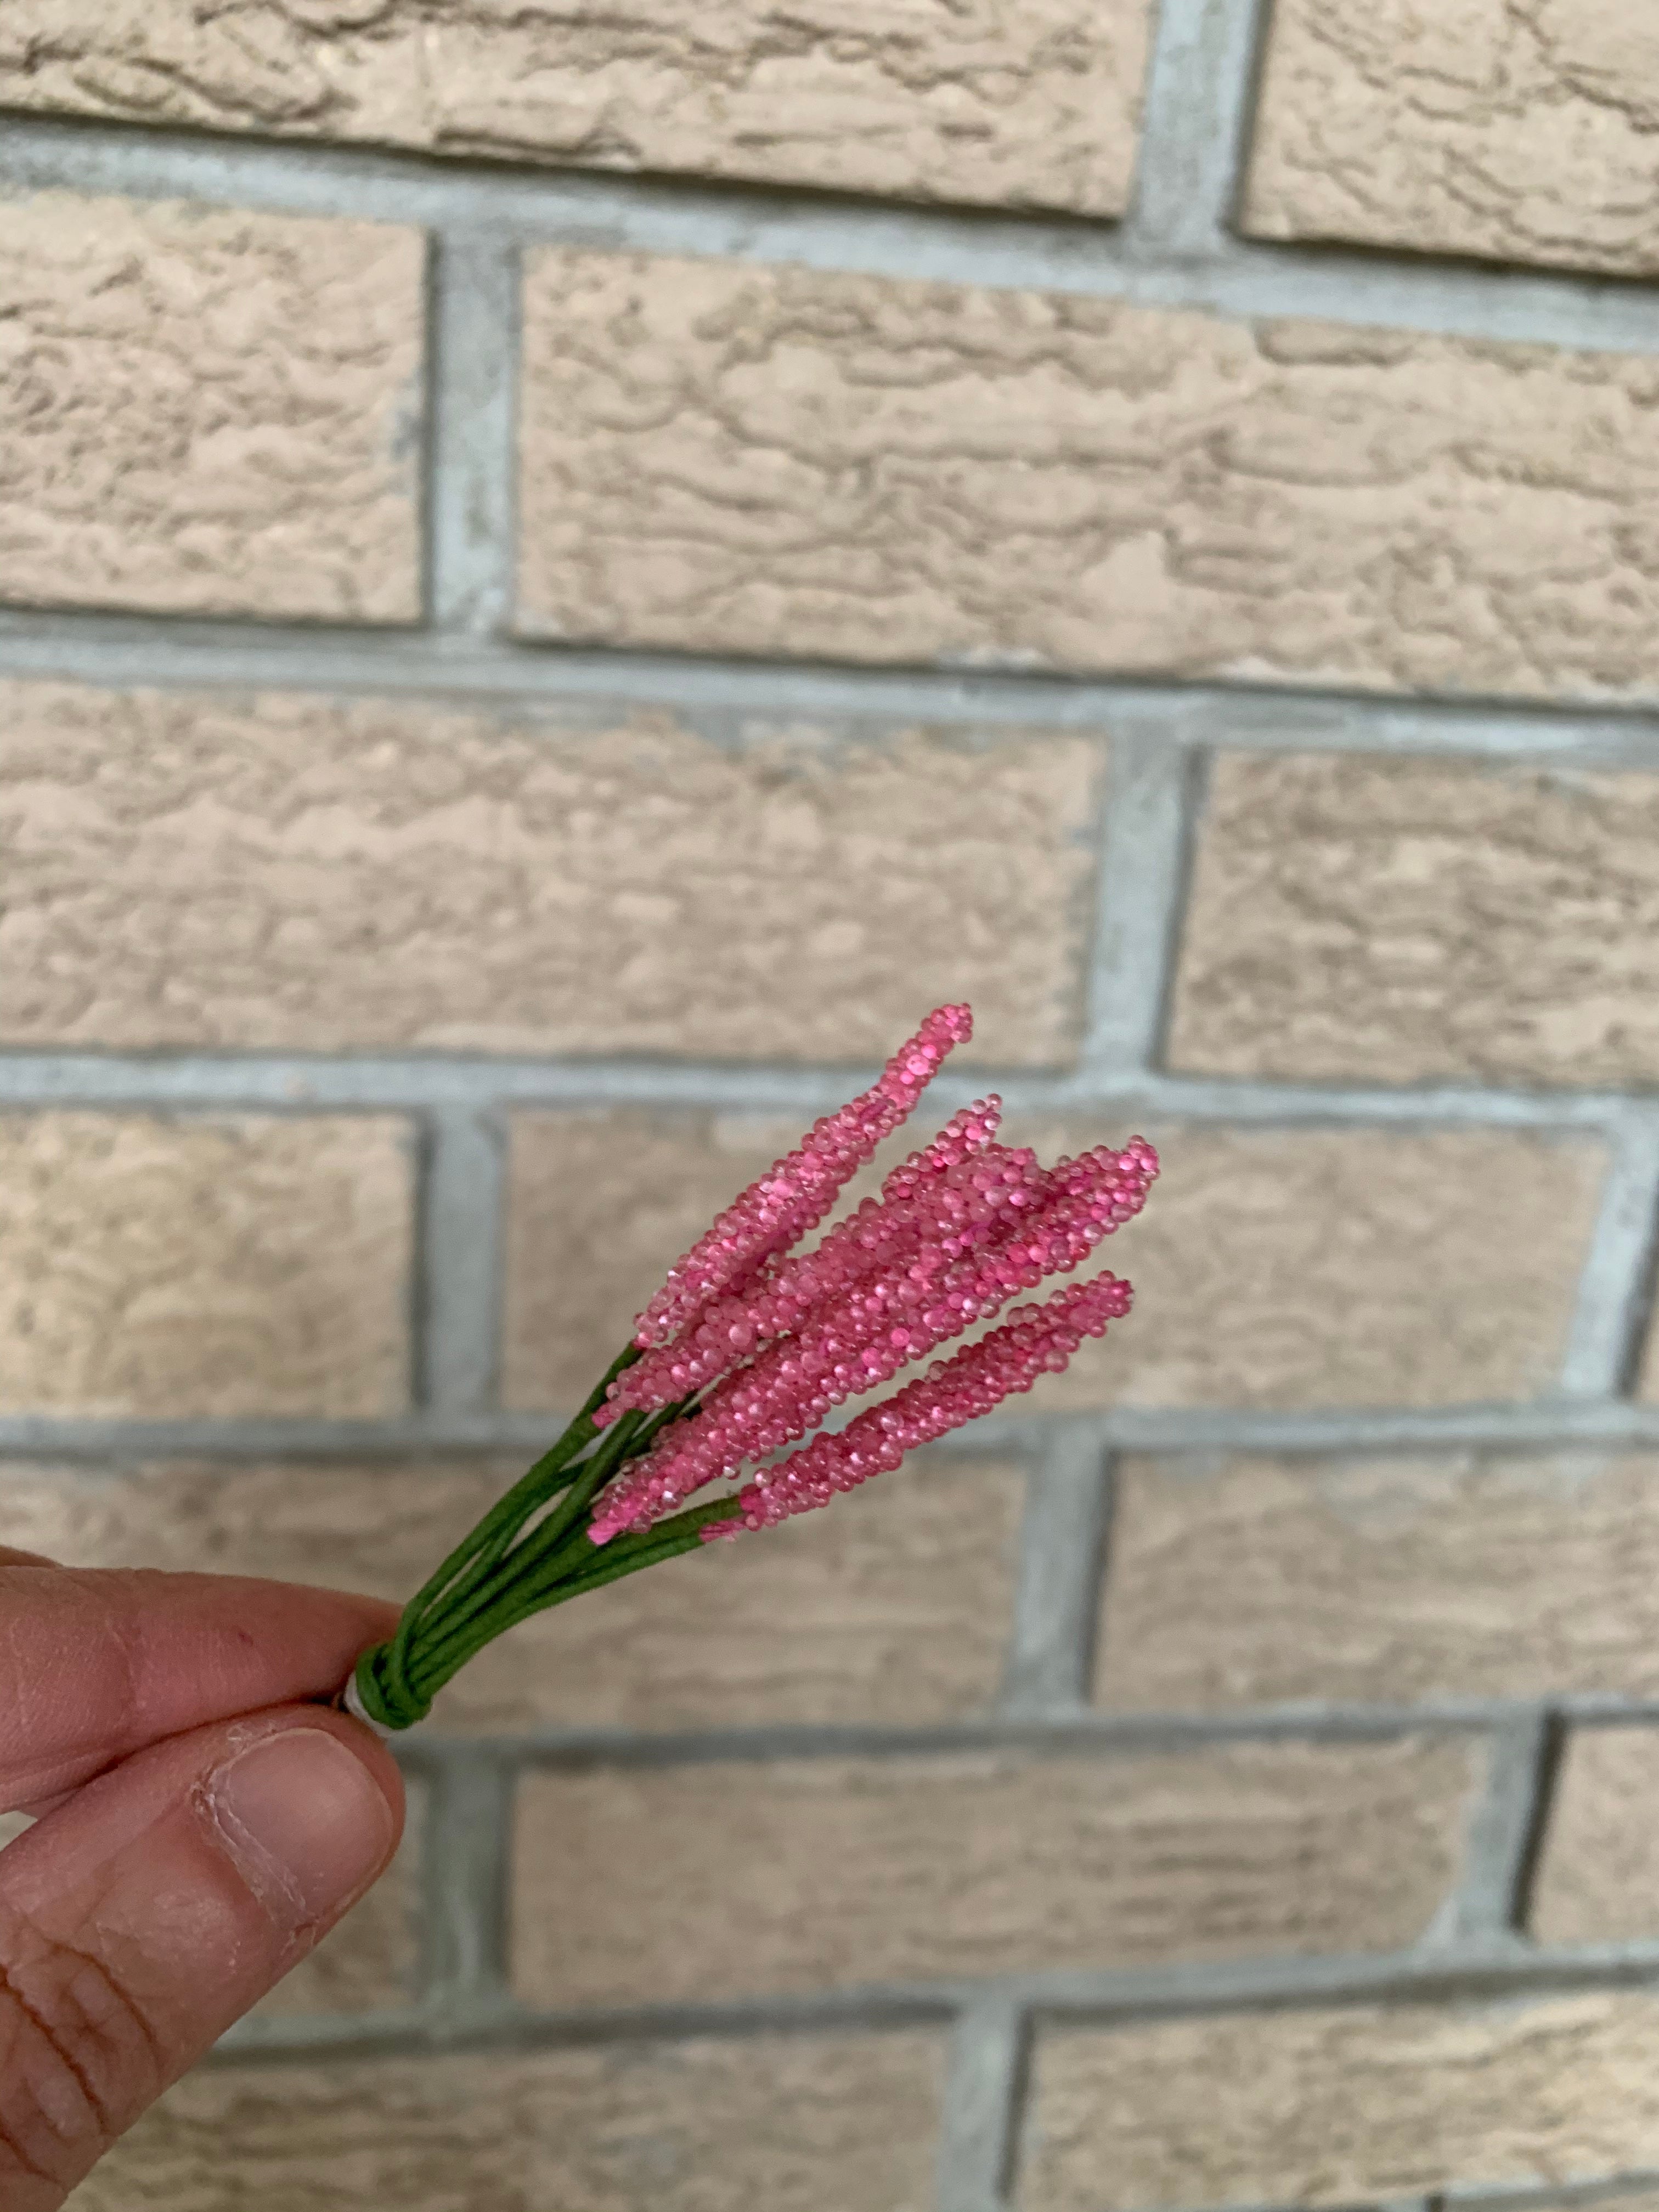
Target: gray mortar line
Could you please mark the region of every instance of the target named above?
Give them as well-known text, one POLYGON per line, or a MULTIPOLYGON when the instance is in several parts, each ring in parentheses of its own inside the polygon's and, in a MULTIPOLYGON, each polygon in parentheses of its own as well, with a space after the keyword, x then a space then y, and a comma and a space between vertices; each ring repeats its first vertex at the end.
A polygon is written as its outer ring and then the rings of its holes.
POLYGON ((1121 234, 1124 253, 1157 266, 1167 262, 1224 262, 1234 243, 1230 234, 1248 153, 1261 9, 1260 0, 1158 0, 1146 82, 1134 192, 1121 234))
POLYGON ((1501 2185, 1449 2184, 1437 2195, 1437 2206, 1458 2208, 1458 2212, 1567 2212, 1567 2209, 1605 2205, 1615 2208, 1621 2198, 1636 2192, 1649 2197, 1659 2187, 1659 2167, 1638 2170, 1631 2169, 1583 2182, 1554 2181, 1501 2185))
MULTIPOLYGON (((683 1727, 659 1734, 617 1727, 550 1727, 493 1738, 495 1753, 537 1770, 575 1773, 609 1770, 650 1771, 696 1765, 755 1765, 782 1760, 957 1760, 965 1754, 1004 1750, 1040 1759, 1124 1760, 1245 1742, 1352 1745, 1419 1738, 1503 1739, 1506 1748, 1540 1739, 1537 1699, 1441 1696, 1414 1702, 1296 1701, 1222 1710, 1121 1711, 1097 1709, 1006 1711, 921 1723, 759 1723, 733 1727, 683 1727)), ((1595 1695, 1563 1698, 1555 1708, 1563 1724, 1659 1726, 1659 1700, 1595 1695)), ((422 1755, 429 1765, 467 1749, 471 1738, 427 1737, 422 1755)), ((1511 1793, 1501 1802, 1513 1809, 1514 1771, 1501 1760, 1488 1783, 1511 1793)))
MULTIPOLYGON (((0 1109, 57 1106, 92 1109, 385 1113, 641 1103, 711 1112, 798 1113, 807 1120, 839 1104, 877 1073, 873 1066, 757 1061, 745 1064, 619 1057, 565 1059, 365 1050, 356 1054, 161 1048, 148 1052, 0 1049, 0 1109)), ((1647 1139, 1638 1125, 1659 1116, 1659 1100, 1637 1092, 1419 1085, 1389 1087, 1142 1073, 1109 1060, 1106 1066, 1043 1073, 981 1065, 943 1071, 928 1094, 943 1115, 994 1087, 1011 1113, 1086 1112, 1260 1127, 1474 1128, 1594 1133, 1636 1153, 1647 1139)), ((1109 998, 1101 1019, 1115 1020, 1109 998)))
POLYGON ((216 2055, 235 2062, 349 2051, 412 2053, 439 2049, 595 2047, 629 2042, 882 2031, 952 2022, 971 2009, 997 2002, 1036 2023, 1113 2029, 1212 2014, 1258 2014, 1373 2005, 1483 2002, 1655 1986, 1659 1981, 1659 1941, 1539 1950, 1506 1942, 1478 1942, 1389 1954, 1278 1956, 1130 1969, 1065 1969, 987 1977, 939 1977, 887 1984, 862 1984, 786 1996, 571 2009, 533 2008, 506 2001, 467 2020, 411 2012, 359 2019, 318 2016, 245 2021, 216 2055))
POLYGON ((507 622, 512 602, 516 465, 515 405, 519 348, 520 259, 514 247, 492 233, 458 226, 440 231, 429 242, 428 465, 425 482, 428 612, 439 631, 486 637, 507 622))
POLYGON ((1160 733, 1127 728, 1111 740, 1108 799, 1099 866, 1096 923, 1090 959, 1087 1018, 1079 1057, 1079 1073, 1115 1090, 1136 1082, 1145 1087, 1162 1047, 1185 896, 1196 765, 1191 755, 1168 744, 1160 733))
POLYGON ((421 1913, 420 1989, 422 2005, 447 2019, 491 2018, 507 2000, 507 1921, 515 1766, 489 1742, 446 1744, 442 1757, 423 1761, 428 1794, 419 1873, 421 1913))
POLYGON ((453 1110, 435 1116, 430 1124, 419 1249, 422 1276, 420 1365, 426 1403, 442 1413, 466 1415, 487 1412, 494 1404, 500 1361, 504 1193, 504 1130, 488 1109, 479 1114, 453 1110))
POLYGON ((742 746, 747 717, 812 714, 831 726, 917 720, 1109 733, 1128 724, 1177 745, 1278 751, 1365 751, 1523 762, 1532 765, 1653 767, 1659 763, 1659 726, 1651 701, 1580 705, 1444 694, 1402 698, 1322 686, 1042 672, 845 664, 551 644, 407 629, 0 606, 0 673, 101 684, 245 690, 288 687, 365 696, 413 692, 460 702, 506 701, 570 717, 568 727, 602 728, 607 707, 635 704, 678 708, 712 741, 742 746))
POLYGON ((518 167, 341 146, 216 137, 157 126, 76 123, 13 114, 0 134, 0 185, 17 195, 46 189, 186 199, 286 212, 492 231, 504 241, 708 258, 983 287, 1070 293, 1159 307, 1206 309, 1240 319, 1293 318, 1641 355, 1659 351, 1659 292, 1643 283, 1424 258, 1398 252, 1283 246, 1228 237, 1201 260, 1174 253, 1141 259, 1118 228, 1087 219, 930 210, 770 189, 518 167))
POLYGON ((1095 1625, 1110 1504, 1109 1456, 1089 1436, 1061 1435, 1054 1437, 1030 1470, 1020 1537, 1011 1637, 1000 1700, 1000 1711, 1011 1717, 1067 1714, 1085 1705, 1090 1693, 1095 1625))
POLYGON ((1531 1875, 1539 1844, 1554 1761, 1557 1725, 1548 1708, 1518 1712, 1495 1728, 1485 1746, 1486 1769, 1484 1783, 1472 1807, 1455 1887, 1424 1939, 1430 1944, 1522 1939, 1531 1875))
POLYGON ((1012 2179, 1014 2151, 1025 2088, 1027 2033, 1019 2010, 994 1997, 966 2008, 955 2021, 950 2041, 938 2153, 935 2205, 938 2212, 1001 2212, 1012 2179))
POLYGON ((1617 1134, 1597 1218, 1576 1297, 1559 1384, 1564 1394, 1593 1400, 1620 1396, 1632 1386, 1643 1354, 1654 1280, 1656 1240, 1659 1238, 1659 1120, 1650 1111, 1632 1115, 1617 1134))
MULTIPOLYGON (((1525 1455, 1581 1446, 1647 1450, 1659 1444, 1659 1406, 1554 1399, 1527 1404, 1457 1406, 1420 1409, 1342 1409, 1285 1413, 1186 1408, 1120 1409, 1094 1413, 988 1419, 930 1449, 968 1459, 1041 1452, 1061 1435, 1090 1439, 1100 1449, 1152 1455, 1207 1451, 1327 1456, 1374 1452, 1421 1453, 1482 1449, 1525 1455)), ((282 1455, 307 1458, 437 1458, 453 1454, 535 1454, 562 1425, 558 1413, 502 1412, 467 1415, 433 1409, 392 1419, 342 1420, 301 1417, 153 1420, 31 1414, 0 1415, 0 1457, 135 1462, 157 1457, 205 1457, 236 1462, 282 1455)))

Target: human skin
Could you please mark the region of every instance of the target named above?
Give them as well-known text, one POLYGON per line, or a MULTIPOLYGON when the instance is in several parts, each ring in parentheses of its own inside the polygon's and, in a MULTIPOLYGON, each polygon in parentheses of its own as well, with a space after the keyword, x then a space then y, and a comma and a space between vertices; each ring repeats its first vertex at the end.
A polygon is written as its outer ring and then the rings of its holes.
POLYGON ((0 2207, 6 2212, 52 2212, 114 2139, 325 1934, 386 1867, 403 1829, 404 1798, 397 1766, 372 1732, 326 1705, 359 1651, 392 1632, 396 1610, 367 1598, 252 1579, 142 1571, 79 1571, 0 1547, 0 1808, 33 1814, 37 1822, 0 1853, 0 2207))

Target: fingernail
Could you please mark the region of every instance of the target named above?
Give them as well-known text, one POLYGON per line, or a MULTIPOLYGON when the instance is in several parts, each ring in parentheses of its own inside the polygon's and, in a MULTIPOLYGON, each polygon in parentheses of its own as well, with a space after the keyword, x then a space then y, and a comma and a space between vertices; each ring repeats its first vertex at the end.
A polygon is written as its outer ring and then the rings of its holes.
POLYGON ((391 1849, 394 1819, 383 1792, 359 1759, 331 1735, 316 1729, 298 1729, 263 1739, 214 1771, 205 1792, 216 1826, 245 1879, 276 1917, 297 1929, 337 1912, 375 1873, 391 1849))

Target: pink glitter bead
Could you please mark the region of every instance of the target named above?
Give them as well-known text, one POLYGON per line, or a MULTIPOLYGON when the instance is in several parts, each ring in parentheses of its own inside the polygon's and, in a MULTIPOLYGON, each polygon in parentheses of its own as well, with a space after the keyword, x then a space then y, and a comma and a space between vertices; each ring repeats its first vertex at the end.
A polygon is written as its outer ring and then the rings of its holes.
POLYGON ((971 1036, 971 1011, 964 1005, 945 1005, 929 1015, 915 1036, 889 1061, 874 1087, 814 1125, 800 1145, 746 1189, 670 1271, 663 1285, 638 1317, 635 1341, 645 1349, 669 1343, 708 1299, 742 1283, 775 1254, 787 1250, 821 1221, 848 1181, 913 1109, 926 1085, 954 1045, 971 1036))
POLYGON ((938 1136, 892 1170, 884 1181, 879 1200, 868 1200, 809 1254, 774 1261, 747 1294, 712 1297, 669 1345, 652 1350, 613 1382, 597 1422, 601 1428, 628 1409, 653 1410, 707 1386, 763 1346, 795 1327, 832 1289, 867 1279, 896 1256, 910 1224, 951 1170, 987 1149, 1000 1121, 1000 1102, 993 1097, 958 1113, 938 1136))
POLYGON ((819 1437, 771 1469, 763 1471, 738 1493, 742 1514, 709 1525, 699 1533, 706 1542, 764 1528, 823 1505, 877 1474, 896 1468, 908 1452, 987 1413, 1010 1394, 1029 1390, 1042 1374, 1063 1370, 1085 1335, 1097 1337, 1130 1310, 1132 1293, 1128 1284, 1107 1273, 1059 1292, 1042 1304, 1018 1308, 1006 1322, 877 1407, 862 1413, 837 1435, 819 1437))
MULTIPOLYGON (((966 1109, 886 1176, 880 1191, 808 1252, 789 1259, 790 1248, 822 1220, 847 1181, 908 1114, 950 1048, 972 1033, 968 1008, 938 1008, 866 1092, 815 1125, 799 1146, 740 1195, 676 1267, 640 1317, 635 1340, 646 1355, 612 1384, 596 1424, 699 1395, 693 1419, 678 1420, 601 1496, 587 1533, 600 1546, 625 1528, 645 1529, 697 1492, 811 1434, 835 1406, 875 1388, 1053 1273, 1069 1271, 1141 1206, 1159 1165, 1154 1148, 1137 1136, 1120 1153, 1105 1146, 1044 1171, 1031 1152, 994 1143, 1001 1109, 994 1097, 966 1109)), ((764 1526, 893 1463, 915 1443, 972 1418, 1042 1373, 1063 1368, 1080 1339, 1128 1308, 1129 1286, 1108 1274, 1012 1316, 1012 1320, 832 1437, 822 1437, 744 1490, 746 1526, 764 1526)))
POLYGON ((624 1525, 637 1527, 736 1468, 806 1433, 836 1404, 885 1380, 898 1368, 1001 1304, 1024 1274, 988 1299, 975 1271, 975 1247, 1016 1225, 1019 1201, 1030 1201, 1041 1176, 1032 1155, 989 1146, 981 1160, 953 1171, 921 1203, 892 1211, 872 1205, 866 1266, 835 1271, 791 1340, 769 1348, 710 1392, 695 1424, 665 1431, 660 1443, 609 1492, 592 1531, 600 1542, 624 1525), (867 1280, 870 1257, 878 1271, 867 1280))
MULTIPOLYGON (((957 1120, 886 1179, 880 1200, 867 1201, 816 1251, 780 1269, 757 1293, 714 1303, 655 1360, 647 1403, 664 1403, 712 1382, 693 1422, 675 1423, 601 1498, 588 1534, 601 1545, 627 1527, 642 1530, 696 1492, 809 1434, 837 1404, 869 1390, 1053 1273, 1069 1271, 1142 1206, 1158 1165, 1155 1151, 1137 1137, 1121 1153, 1103 1146, 1044 1172, 1030 1152, 991 1143, 996 1104, 989 1100, 957 1120)), ((1054 1340, 1046 1355, 1063 1366, 1068 1355, 1054 1340)))

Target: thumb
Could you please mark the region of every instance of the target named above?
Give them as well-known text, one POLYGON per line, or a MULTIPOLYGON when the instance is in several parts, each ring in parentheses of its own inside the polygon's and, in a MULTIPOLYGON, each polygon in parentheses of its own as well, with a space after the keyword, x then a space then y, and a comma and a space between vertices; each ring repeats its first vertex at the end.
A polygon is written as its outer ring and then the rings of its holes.
POLYGON ((0 1853, 0 2203, 9 2212, 54 2212, 70 2189, 137 2116, 315 1942, 386 1867, 402 1829, 402 1788, 394 1762, 367 1729, 319 1706, 291 1706, 204 1727, 146 1748, 81 1790, 0 1853))

